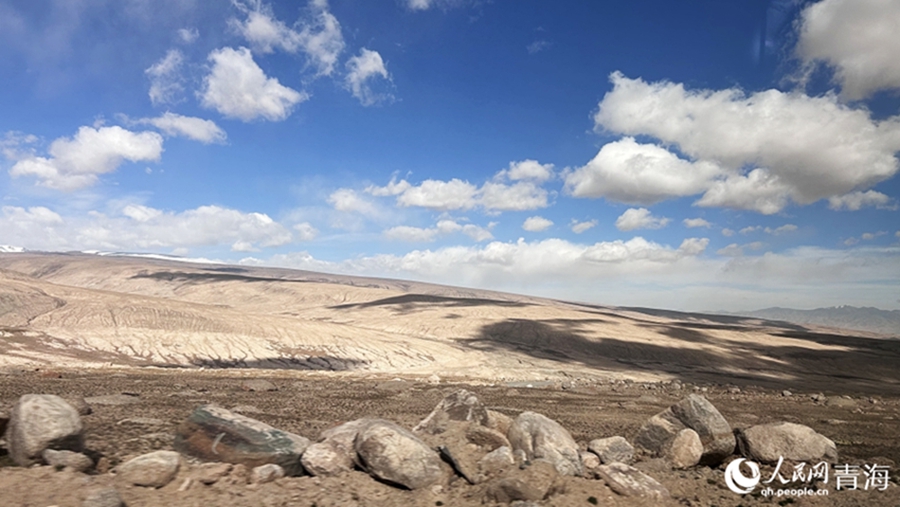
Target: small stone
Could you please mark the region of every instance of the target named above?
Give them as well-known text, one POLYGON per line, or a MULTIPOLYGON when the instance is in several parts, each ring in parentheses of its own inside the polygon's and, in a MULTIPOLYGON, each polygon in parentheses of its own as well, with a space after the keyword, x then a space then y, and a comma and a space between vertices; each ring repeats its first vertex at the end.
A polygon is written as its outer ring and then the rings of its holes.
POLYGON ((253 468, 250 475, 252 484, 264 484, 285 476, 285 472, 283 468, 276 464, 267 464, 253 468))
POLYGON ((602 465, 596 469, 596 474, 615 492, 623 496, 634 497, 646 497, 661 501, 671 496, 668 490, 653 478, 630 466, 622 463, 612 463, 608 465, 602 465))
POLYGON ((112 487, 105 487, 88 491, 82 503, 82 507, 124 507, 124 503, 116 489, 112 487))
POLYGON ((599 456, 592 452, 580 452, 581 460, 586 473, 596 468, 601 464, 601 460, 599 456))
POLYGON ((779 422, 770 424, 758 425, 738 432, 738 445, 742 455, 752 460, 763 463, 776 463, 782 456, 785 460, 799 462, 808 462, 825 460, 834 463, 838 458, 837 450, 834 442, 811 428, 803 425, 787 422, 779 422))
POLYGON ((266 392, 277 391, 278 389, 276 385, 269 381, 264 379, 250 379, 242 382, 241 385, 242 390, 253 392, 266 392))
POLYGON ((484 426, 488 426, 488 415, 486 409, 476 395, 463 388, 448 395, 435 407, 433 411, 414 428, 412 432, 425 432, 433 434, 444 432, 449 421, 471 421, 484 426))
POLYGON ((485 449, 489 452, 503 446, 510 447, 510 442, 504 434, 496 430, 483 426, 475 424, 466 424, 465 436, 467 441, 485 449))
POLYGON ((206 485, 210 485, 215 483, 230 473, 234 465, 227 463, 202 463, 193 469, 192 477, 199 482, 206 485))
POLYGON ((119 467, 117 477, 121 480, 134 485, 157 488, 167 485, 175 476, 179 469, 181 459, 179 453, 171 451, 157 451, 142 455, 130 460, 119 467))
POLYGON ((794 394, 791 391, 787 390, 783 390, 782 392, 782 396, 785 397, 790 397, 794 394))
POLYGON ((187 476, 177 490, 179 492, 183 492, 188 490, 192 484, 193 482, 191 478, 187 476))
POLYGON ((42 458, 46 464, 60 469, 65 468, 78 472, 84 473, 91 469, 94 465, 93 461, 87 456, 81 453, 65 450, 61 450, 45 449, 42 454, 42 458))
POLYGON ((523 450, 528 460, 543 458, 553 463, 559 473, 563 475, 579 476, 583 475, 583 467, 581 463, 578 447, 570 433, 557 422, 543 415, 532 412, 523 412, 514 421, 508 433, 509 440, 514 450, 523 450))
POLYGON ((699 436, 694 430, 687 428, 680 431, 672 441, 665 455, 674 468, 679 469, 684 469, 692 467, 698 464, 701 458, 703 451, 703 446, 699 436))
POLYGON ((606 464, 614 462, 619 462, 628 464, 633 461, 634 453, 634 448, 624 437, 618 436, 592 440, 587 447, 592 453, 599 457, 601 464, 606 464))
POLYGON ((499 503, 509 503, 515 501, 539 501, 545 499, 551 491, 552 487, 558 476, 557 471, 550 462, 539 461, 523 469, 517 469, 491 483, 488 487, 485 494, 487 500, 499 503))
POLYGON ((429 487, 441 479, 441 458, 416 436, 407 430, 389 421, 370 418, 360 429, 356 437, 354 445, 362 466, 371 474, 381 479, 413 489, 429 487))
POLYGON ((485 426, 491 429, 495 430, 504 435, 507 435, 510 427, 512 425, 513 419, 505 414, 489 409, 487 410, 488 420, 485 426))
POLYGON ((21 397, 11 411, 6 436, 8 450, 11 458, 17 465, 25 467, 40 462, 43 451, 47 449, 82 451, 84 446, 83 426, 76 410, 59 396, 30 394, 21 397))
POLYGON ((503 446, 485 455, 478 461, 477 466, 482 476, 494 476, 515 466, 516 463, 512 452, 509 447, 503 446))

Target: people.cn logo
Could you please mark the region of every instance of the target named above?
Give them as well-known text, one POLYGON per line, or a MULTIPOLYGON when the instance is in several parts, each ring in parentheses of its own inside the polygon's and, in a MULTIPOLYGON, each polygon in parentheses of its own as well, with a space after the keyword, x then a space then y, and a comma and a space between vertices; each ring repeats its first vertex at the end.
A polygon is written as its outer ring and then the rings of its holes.
POLYGON ((738 458, 729 463, 725 470, 725 479, 727 487, 732 491, 738 494, 748 494, 759 484, 761 477, 759 465, 752 461, 748 461, 743 458, 738 458), (750 471, 750 476, 745 476, 740 469, 740 465, 745 462, 750 471))

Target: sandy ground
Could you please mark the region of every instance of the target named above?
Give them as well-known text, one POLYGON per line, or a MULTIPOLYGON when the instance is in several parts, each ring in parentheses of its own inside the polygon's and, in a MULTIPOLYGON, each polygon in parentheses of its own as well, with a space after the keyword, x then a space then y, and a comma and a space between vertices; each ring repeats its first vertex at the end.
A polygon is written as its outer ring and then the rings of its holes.
MULTIPOLYGON (((535 387, 474 384, 461 379, 431 383, 374 376, 370 378, 326 373, 230 371, 183 372, 179 371, 74 371, 68 370, 14 371, 0 375, 0 409, 9 406, 19 395, 32 392, 91 397, 127 393, 128 404, 93 404, 93 414, 82 417, 87 429, 87 447, 95 458, 103 456, 110 467, 137 455, 159 449, 171 449, 173 430, 195 407, 212 401, 281 428, 312 438, 325 428, 364 416, 384 417, 410 428, 425 416, 444 395, 462 386, 473 391, 491 408, 513 416, 526 409, 540 412, 562 423, 583 447, 592 439, 620 434, 632 440, 641 424, 649 417, 680 399, 688 392, 699 392, 708 398, 735 428, 783 420, 807 424, 837 442, 841 463, 889 465, 897 476, 896 463, 900 462, 900 398, 888 396, 825 394, 844 401, 837 406, 811 400, 809 393, 782 394, 754 386, 735 393, 732 385, 686 385, 679 389, 659 383, 543 383, 535 387), (247 392, 240 387, 246 377, 267 378, 279 388, 272 392, 247 392)), ((439 505, 482 505, 484 489, 455 479, 440 490, 406 491, 381 484, 360 471, 327 480, 310 477, 288 478, 260 486, 224 483, 208 486, 195 483, 185 491, 178 491, 189 469, 162 490, 118 486, 128 506, 255 505, 439 505)), ((81 475, 44 467, 29 469, 0 467, 0 495, 8 506, 75 506, 91 487, 116 483, 112 474, 81 475)), ((697 467, 677 472, 650 460, 637 465, 672 491, 671 505, 786 505, 786 498, 766 498, 758 495, 738 496, 725 488, 722 468, 697 467)), ((597 498, 601 505, 652 505, 613 494, 600 480, 569 479, 565 494, 555 495, 541 505, 590 505, 588 498, 597 498)), ((894 476, 887 491, 833 491, 833 477, 828 498, 791 498, 798 505, 897 505, 900 492, 894 476)), ((0 449, 0 464, 11 464, 0 449)))

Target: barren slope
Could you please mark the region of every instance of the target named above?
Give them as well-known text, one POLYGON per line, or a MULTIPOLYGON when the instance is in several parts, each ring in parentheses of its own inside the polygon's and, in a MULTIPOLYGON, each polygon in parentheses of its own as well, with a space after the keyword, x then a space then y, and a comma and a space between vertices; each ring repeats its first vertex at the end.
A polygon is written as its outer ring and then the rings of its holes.
POLYGON ((900 341, 865 335, 813 332, 804 328, 752 319, 582 305, 512 295, 400 281, 372 279, 277 269, 194 264, 134 258, 71 254, 0 253, 0 364, 15 364, 219 366, 366 371, 416 375, 464 376, 488 380, 581 377, 679 378, 683 380, 825 389, 839 379, 846 388, 863 391, 900 392, 900 341))

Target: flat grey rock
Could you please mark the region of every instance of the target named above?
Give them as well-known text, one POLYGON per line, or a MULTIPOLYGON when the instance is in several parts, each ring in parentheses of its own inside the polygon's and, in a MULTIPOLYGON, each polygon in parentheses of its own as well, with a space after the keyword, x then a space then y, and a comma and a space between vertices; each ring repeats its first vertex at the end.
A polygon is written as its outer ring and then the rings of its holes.
POLYGON ((145 454, 132 459, 118 467, 117 479, 138 486, 160 488, 172 481, 180 468, 181 457, 178 452, 161 450, 145 454))
POLYGON ((376 477, 412 489, 418 489, 433 485, 439 481, 442 475, 440 456, 411 432, 389 421, 376 419, 367 421, 357 434, 354 445, 363 468, 376 477))
POLYGON ((618 436, 611 437, 592 440, 588 445, 588 450, 598 456, 602 464, 606 464, 614 462, 619 462, 629 464, 633 461, 634 453, 634 448, 624 437, 618 436))
POLYGON ((788 422, 774 423, 754 426, 738 432, 738 444, 742 455, 752 460, 764 463, 777 463, 782 456, 785 460, 800 462, 822 461, 837 462, 838 454, 835 443, 831 440, 807 426, 788 422))
POLYGON ((596 473, 615 492, 623 496, 651 498, 660 501, 670 497, 669 491, 656 480, 633 467, 622 463, 611 463, 597 468, 596 473))

